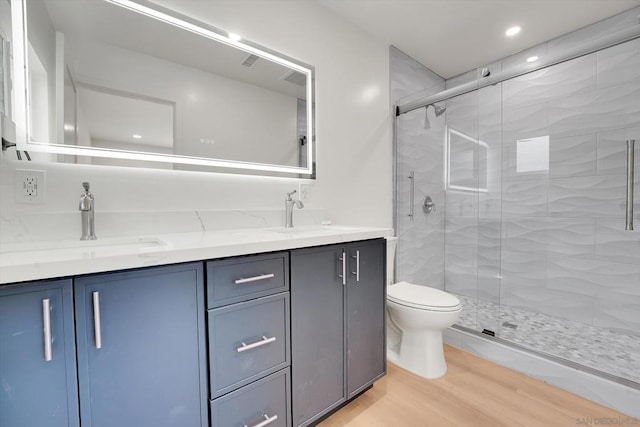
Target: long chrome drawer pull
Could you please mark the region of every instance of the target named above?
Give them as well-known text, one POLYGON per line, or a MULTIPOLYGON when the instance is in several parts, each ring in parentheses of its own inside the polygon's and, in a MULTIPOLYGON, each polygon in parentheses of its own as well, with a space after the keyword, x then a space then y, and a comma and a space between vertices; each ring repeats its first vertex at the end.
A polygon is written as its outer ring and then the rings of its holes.
POLYGON ((265 274, 247 278, 243 278, 235 280, 234 283, 237 284, 241 284, 246 283, 263 280, 275 277, 275 274, 271 273, 272 274, 265 274))
POLYGON ((51 361, 53 357, 52 352, 52 337, 51 326, 50 303, 50 299, 42 299, 43 325, 44 352, 44 361, 51 361))
POLYGON ((356 276, 356 282, 359 282, 360 274, 360 263, 359 250, 356 250, 356 255, 351 257, 355 259, 356 259, 356 271, 351 273, 356 276))
POLYGON ((338 258, 338 260, 342 262, 342 274, 340 275, 337 276, 342 279, 342 283, 344 287, 346 284, 346 255, 344 251, 342 253, 342 257, 338 258))
POLYGON ((92 293, 93 301, 94 328, 95 347, 100 350, 102 346, 101 329, 100 302, 99 292, 95 291, 92 293))
POLYGON ((262 346, 276 341, 276 336, 268 338, 264 335, 261 340, 250 344, 247 344, 243 342, 241 346, 236 348, 238 353, 242 352, 262 346))
POLYGON ((270 417, 266 414, 263 414, 264 419, 265 420, 261 422, 252 426, 248 426, 247 424, 244 424, 244 427, 262 427, 266 426, 270 424, 278 419, 277 415, 270 417))

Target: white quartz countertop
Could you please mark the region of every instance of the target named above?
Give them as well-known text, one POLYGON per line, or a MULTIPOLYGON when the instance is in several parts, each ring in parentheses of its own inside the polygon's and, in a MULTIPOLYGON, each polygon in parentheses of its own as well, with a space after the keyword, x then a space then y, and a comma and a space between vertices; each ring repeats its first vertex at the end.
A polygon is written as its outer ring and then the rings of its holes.
POLYGON ((107 238, 92 241, 64 240, 0 244, 0 284, 14 283, 35 280, 73 276, 101 272, 203 260, 347 242, 393 236, 393 229, 328 225, 324 226, 302 226, 291 229, 279 228, 261 228, 164 234, 144 236, 107 238))

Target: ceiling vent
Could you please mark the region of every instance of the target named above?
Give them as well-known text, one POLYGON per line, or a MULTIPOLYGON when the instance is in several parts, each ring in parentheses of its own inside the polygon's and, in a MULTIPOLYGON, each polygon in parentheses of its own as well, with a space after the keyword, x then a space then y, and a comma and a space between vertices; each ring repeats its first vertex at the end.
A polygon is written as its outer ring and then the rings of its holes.
POLYGON ((293 70, 289 72, 282 77, 282 79, 291 83, 301 86, 305 86, 306 84, 307 76, 303 73, 293 70))
POLYGON ((252 67, 260 58, 260 57, 254 54, 249 54, 243 59, 242 64, 242 65, 248 67, 252 67))

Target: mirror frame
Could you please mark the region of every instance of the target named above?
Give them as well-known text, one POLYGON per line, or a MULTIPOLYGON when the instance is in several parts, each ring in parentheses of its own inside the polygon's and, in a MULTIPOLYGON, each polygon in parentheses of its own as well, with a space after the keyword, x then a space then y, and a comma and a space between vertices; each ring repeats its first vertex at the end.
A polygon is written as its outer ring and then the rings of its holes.
POLYGON ((297 177, 314 178, 314 150, 316 143, 314 121, 314 68, 310 66, 245 40, 235 40, 229 37, 229 33, 143 0, 101 0, 174 26, 212 40, 261 57, 302 73, 306 75, 307 133, 307 167, 300 167, 209 158, 149 153, 134 151, 72 146, 47 142, 31 141, 29 133, 31 117, 27 101, 30 97, 29 88, 27 84, 28 66, 26 0, 11 0, 11 6, 14 46, 14 78, 15 110, 14 119, 16 126, 16 142, 18 150, 24 150, 69 155, 117 158, 161 162, 168 162, 181 164, 255 171, 263 171, 267 175, 274 173, 293 174, 297 177))

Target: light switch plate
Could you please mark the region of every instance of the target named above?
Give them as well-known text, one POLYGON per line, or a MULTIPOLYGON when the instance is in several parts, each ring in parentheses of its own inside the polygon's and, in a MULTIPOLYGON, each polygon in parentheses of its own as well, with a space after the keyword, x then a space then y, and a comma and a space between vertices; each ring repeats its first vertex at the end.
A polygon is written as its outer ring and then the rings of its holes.
POLYGON ((307 202, 311 199, 312 193, 313 185, 308 183, 299 183, 298 194, 299 199, 303 202, 307 202))
POLYGON ((44 203, 45 201, 46 188, 45 171, 17 169, 14 176, 16 201, 20 203, 44 203))

